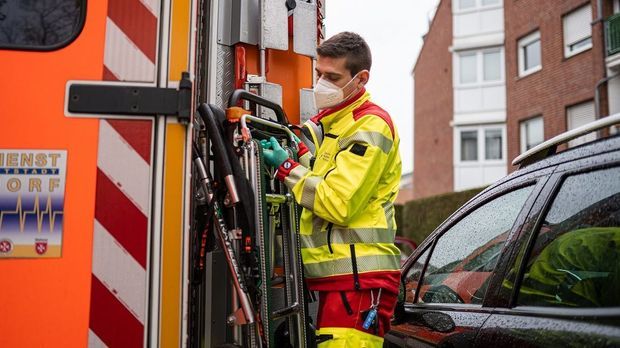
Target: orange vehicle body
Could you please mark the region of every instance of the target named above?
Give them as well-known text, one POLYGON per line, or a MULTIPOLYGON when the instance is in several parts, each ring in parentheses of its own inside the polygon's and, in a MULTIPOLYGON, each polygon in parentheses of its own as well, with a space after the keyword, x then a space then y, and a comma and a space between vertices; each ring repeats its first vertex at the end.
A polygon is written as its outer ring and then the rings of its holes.
MULTIPOLYGON (((68 117, 65 112, 67 81, 80 80, 105 81, 104 54, 106 47, 106 26, 110 4, 107 0, 86 1, 86 19, 82 30, 74 41, 62 48, 50 51, 0 50, 0 149, 66 150, 67 156, 61 257, 17 258, 0 258, 0 347, 85 347, 89 341, 89 324, 92 320, 91 306, 94 241, 93 236, 98 188, 98 162, 102 144, 99 133, 105 117, 68 117)), ((156 342, 144 335, 143 346, 179 346, 182 341, 184 265, 183 242, 189 221, 187 209, 189 190, 188 145, 192 138, 189 125, 170 120, 165 122, 153 117, 139 120, 116 120, 117 124, 130 128, 139 123, 145 124, 153 142, 146 145, 162 167, 150 166, 152 177, 162 177, 162 182, 152 181, 151 202, 163 205, 159 210, 150 206, 149 224, 162 220, 158 228, 151 226, 151 237, 161 233, 160 287, 157 297, 150 294, 148 303, 159 300, 156 342), (164 144, 159 153, 153 143, 164 144)), ((195 56, 196 38, 193 34, 199 14, 198 1, 190 0, 163 1, 158 24, 165 18, 170 21, 170 29, 158 25, 158 38, 169 38, 168 48, 157 53, 156 69, 167 76, 152 84, 159 86, 178 80, 182 71, 196 72, 207 70, 198 68, 195 56), (167 68, 159 66, 163 60, 168 62, 167 68)), ((293 53, 291 44, 289 51, 272 51, 269 55, 267 80, 282 85, 284 107, 292 123, 299 123, 299 89, 312 87, 312 59, 293 53)), ((246 63, 248 73, 258 74, 258 48, 246 44, 246 63)), ((151 257, 158 251, 151 248, 147 253, 151 257)), ((5 183, 0 175, 0 186, 5 183)), ((135 4, 139 0, 127 0, 135 4)))

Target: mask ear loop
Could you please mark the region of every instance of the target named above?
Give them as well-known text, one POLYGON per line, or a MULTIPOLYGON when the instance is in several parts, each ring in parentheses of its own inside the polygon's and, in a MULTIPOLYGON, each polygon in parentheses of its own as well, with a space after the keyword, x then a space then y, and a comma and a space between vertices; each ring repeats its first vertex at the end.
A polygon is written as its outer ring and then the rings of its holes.
MULTIPOLYGON (((343 90, 359 76, 363 71, 368 71, 366 70, 362 70, 353 76, 353 78, 343 87, 342 88, 343 90)), ((346 100, 347 100, 358 92, 358 88, 356 88, 350 93, 346 96, 344 97, 343 101, 346 100)))

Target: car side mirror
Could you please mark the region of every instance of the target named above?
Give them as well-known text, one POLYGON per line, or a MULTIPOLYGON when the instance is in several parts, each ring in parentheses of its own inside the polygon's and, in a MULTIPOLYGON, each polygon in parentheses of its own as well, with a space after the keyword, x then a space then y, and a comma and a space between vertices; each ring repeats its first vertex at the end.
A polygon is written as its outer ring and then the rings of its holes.
POLYGON ((434 331, 444 333, 451 332, 455 330, 456 325, 451 316, 442 312, 434 311, 428 311, 411 308, 404 309, 403 305, 403 321, 406 320, 412 324, 422 325, 434 331))
POLYGON ((456 326, 451 316, 441 312, 430 311, 421 313, 421 320, 424 325, 436 331, 443 333, 450 332, 454 330, 456 326))

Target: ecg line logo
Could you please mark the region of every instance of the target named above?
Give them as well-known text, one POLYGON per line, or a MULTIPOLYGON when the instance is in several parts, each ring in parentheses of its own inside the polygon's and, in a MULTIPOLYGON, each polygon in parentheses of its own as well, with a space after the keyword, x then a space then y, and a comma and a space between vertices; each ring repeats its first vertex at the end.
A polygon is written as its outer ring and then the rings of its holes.
POLYGON ((63 210, 57 211, 52 211, 52 204, 51 195, 48 195, 46 200, 45 209, 41 211, 39 196, 36 194, 32 210, 24 210, 23 207, 21 194, 18 194, 15 210, 11 211, 0 211, 0 230, 1 232, 5 216, 19 216, 19 232, 24 232, 27 216, 32 215, 36 216, 37 226, 37 232, 41 233, 45 216, 46 214, 48 218, 49 232, 53 232, 57 216, 63 214, 63 210))

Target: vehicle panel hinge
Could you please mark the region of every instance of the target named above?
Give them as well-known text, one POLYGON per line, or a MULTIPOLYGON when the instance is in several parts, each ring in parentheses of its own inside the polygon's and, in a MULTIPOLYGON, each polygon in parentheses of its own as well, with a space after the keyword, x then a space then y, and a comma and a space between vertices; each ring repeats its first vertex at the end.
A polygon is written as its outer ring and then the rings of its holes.
POLYGON ((86 114, 119 115, 134 116, 154 116, 158 115, 175 116, 183 123, 189 122, 191 116, 192 84, 188 72, 183 72, 178 89, 168 88, 122 85, 102 85, 79 83, 70 85, 67 106, 69 113, 86 114))

